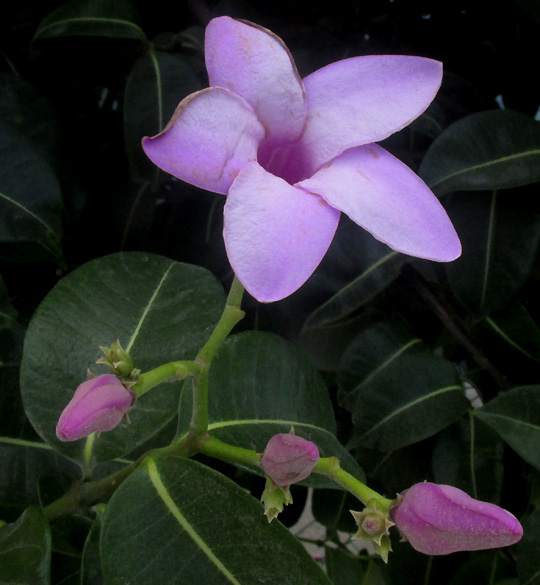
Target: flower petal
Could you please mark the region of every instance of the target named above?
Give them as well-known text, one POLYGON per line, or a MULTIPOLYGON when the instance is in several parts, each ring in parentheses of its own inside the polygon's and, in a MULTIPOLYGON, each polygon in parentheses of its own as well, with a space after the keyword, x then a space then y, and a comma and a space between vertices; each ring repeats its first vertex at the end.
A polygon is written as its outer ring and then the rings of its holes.
POLYGON ((332 241, 341 214, 329 206, 318 196, 292 186, 283 180, 267 172, 257 163, 251 163, 238 175, 229 192, 224 211, 224 238, 229 260, 234 271, 248 292, 261 302, 271 302, 279 300, 293 293, 308 279, 320 262, 332 241))
POLYGON ((408 56, 389 55, 385 56, 364 56, 343 60, 329 65, 304 78, 308 115, 306 127, 301 143, 304 153, 311 162, 311 173, 346 149, 382 140, 407 125, 421 114, 433 100, 440 86, 442 77, 442 63, 430 59, 408 56))
POLYGON ((378 145, 372 144, 348 150, 334 159, 309 179, 302 181, 296 185, 321 196, 332 206, 347 214, 351 219, 378 239, 399 252, 436 261, 452 261, 461 254, 461 244, 453 226, 441 204, 421 179, 404 164, 378 145))
POLYGON ((143 139, 142 145, 147 155, 158 167, 184 181, 207 190, 222 194, 226 194, 235 177, 249 162, 257 159, 258 146, 265 133, 264 129, 250 105, 242 98, 227 90, 220 88, 207 88, 185 98, 179 105, 164 131, 152 138, 147 137, 143 139))
POLYGON ((273 141, 291 141, 299 138, 303 130, 306 114, 303 86, 292 57, 282 40, 269 30, 251 23, 238 21, 228 17, 220 17, 212 20, 207 26, 205 44, 206 64, 209 76, 210 85, 226 88, 243 97, 254 109, 273 141))

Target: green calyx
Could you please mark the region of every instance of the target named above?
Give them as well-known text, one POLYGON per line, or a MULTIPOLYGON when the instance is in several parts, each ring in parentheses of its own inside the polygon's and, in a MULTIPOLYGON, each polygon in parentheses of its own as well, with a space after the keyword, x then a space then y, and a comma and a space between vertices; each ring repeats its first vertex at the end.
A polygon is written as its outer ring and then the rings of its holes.
POLYGON ((379 508, 376 501, 373 500, 360 512, 350 510, 358 527, 357 533, 352 537, 356 539, 363 539, 372 542, 376 553, 379 554, 385 563, 388 561, 388 554, 392 551, 390 539, 389 530, 395 523, 390 519, 388 511, 384 511, 379 508))
POLYGON ((288 487, 284 488, 276 485, 271 479, 267 478, 265 489, 261 497, 261 501, 263 502, 265 509, 264 513, 267 517, 269 523, 274 519, 283 511, 283 507, 292 503, 293 501, 292 496, 288 487))
POLYGON ((100 346, 100 349, 105 355, 96 361, 97 364, 105 364, 111 369, 112 373, 124 379, 134 381, 137 377, 140 371, 133 368, 133 362, 131 356, 122 347, 118 339, 116 339, 111 345, 111 347, 100 346))

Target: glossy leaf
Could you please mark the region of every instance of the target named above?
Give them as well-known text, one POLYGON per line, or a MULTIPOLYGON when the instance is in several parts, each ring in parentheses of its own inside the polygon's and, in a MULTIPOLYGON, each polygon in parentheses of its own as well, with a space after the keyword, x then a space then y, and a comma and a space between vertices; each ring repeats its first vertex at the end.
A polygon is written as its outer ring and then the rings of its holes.
POLYGON ((40 509, 36 507, 29 507, 15 523, 0 527, 0 578, 2 583, 22 585, 50 585, 51 538, 49 526, 40 509))
POLYGON ((84 546, 80 574, 80 585, 103 585, 103 578, 101 568, 100 553, 99 548, 102 523, 100 513, 94 522, 89 532, 84 546))
POLYGON ((327 255, 323 260, 320 267, 312 278, 312 284, 319 288, 314 293, 320 295, 322 290, 326 293, 323 301, 308 317, 303 327, 304 331, 330 324, 346 317, 367 303, 388 286, 399 275, 400 269, 406 257, 392 250, 348 220, 342 220, 337 234, 327 255))
POLYGON ((518 352, 523 356, 534 361, 540 361, 540 329, 524 306, 519 303, 514 303, 505 308, 505 310, 485 318, 486 327, 498 336, 510 348, 518 352))
POLYGON ((58 117, 50 101, 41 93, 29 83, 25 81, 18 76, 5 74, 0 74, 0 116, 28 140, 39 156, 44 157, 53 167, 57 157, 57 150, 60 138, 60 129, 58 123, 58 117))
POLYGON ((35 34, 35 39, 60 37, 75 35, 81 35, 145 40, 145 35, 139 25, 139 18, 136 10, 128 0, 116 0, 112 2, 105 0, 72 0, 60 6, 43 19, 35 34))
POLYGON ((474 411, 475 416, 488 425, 526 461, 540 470, 540 453, 538 446, 540 439, 540 385, 535 385, 518 387, 496 397, 481 408, 474 411))
POLYGON ((469 193, 453 196, 447 207, 449 213, 462 240, 463 254, 459 259, 446 265, 448 280, 456 296, 471 310, 477 315, 487 315, 502 308, 514 298, 529 276, 535 257, 540 236, 540 217, 536 214, 522 209, 511 193, 469 193))
POLYGON ((163 459, 150 459, 124 482, 108 504, 102 530, 101 554, 105 585, 112 585, 124 581, 136 585, 152 582, 173 585, 200 583, 207 585, 250 585, 260 582, 270 585, 297 585, 301 583, 328 585, 330 581, 300 544, 279 521, 268 523, 260 503, 224 476, 194 461, 175 457, 163 459))
POLYGON ((523 524, 524 531, 524 535, 518 552, 517 567, 520 582, 529 585, 540 585, 540 569, 538 561, 540 552, 540 509, 535 509, 526 519, 523 524))
MULTIPOLYGON (((280 433, 288 433, 293 426, 297 435, 314 442, 318 446, 321 457, 337 456, 346 470, 362 480, 363 473, 351 456, 335 437, 336 425, 333 409, 327 389, 321 377, 308 360, 294 345, 275 335, 261 332, 245 332, 231 337, 225 342, 211 367, 209 381, 209 431, 215 436, 228 443, 262 452, 271 436, 280 433)), ((182 396, 179 420, 179 433, 187 433, 191 412, 191 393, 186 383, 182 396)), ((334 483, 319 475, 312 474, 304 483, 321 487, 338 487, 334 483)))
POLYGON ((464 491, 476 499, 499 504, 504 469, 502 464, 503 444, 493 430, 474 417, 464 418, 441 432, 433 451, 432 464, 433 473, 435 483, 451 485, 464 491))
POLYGON ((327 573, 329 577, 334 585, 357 585, 365 583, 364 578, 365 574, 363 561, 357 557, 340 549, 326 547, 325 552, 325 560, 327 573))
POLYGON ((439 195, 454 191, 503 189, 521 186, 540 180, 540 124, 525 114, 509 110, 500 110, 475 113, 452 124, 434 141, 424 157, 419 173, 426 183, 439 195))
POLYGON ((131 425, 124 424, 95 438, 60 444, 55 435, 57 419, 79 384, 86 379, 86 371, 90 366, 95 373, 107 373, 106 367, 92 365, 102 354, 98 346, 108 345, 117 338, 131 354, 136 368, 145 371, 174 360, 194 358, 220 316, 224 302, 223 288, 210 273, 199 267, 179 263, 157 255, 132 252, 115 254, 94 260, 80 267, 59 282, 39 306, 30 324, 25 342, 21 373, 21 389, 27 414, 39 434, 62 452, 79 461, 98 462, 115 458, 131 451, 156 435, 176 416, 180 384, 165 384, 144 395, 130 413, 131 425))
POLYGON ((141 141, 144 136, 152 136, 159 133, 166 125, 180 101, 189 94, 202 88, 189 62, 179 56, 150 50, 135 62, 126 85, 124 100, 124 133, 127 153, 131 166, 132 172, 136 178, 150 180, 156 175, 157 169, 144 153, 141 146, 141 141))
POLYGON ((0 440, 0 468, 2 472, 0 476, 0 518, 7 520, 14 519, 29 505, 42 503, 45 505, 64 494, 74 482, 80 480, 80 469, 77 465, 54 450, 48 445, 39 442, 2 436, 0 440))
POLYGON ((34 149, 24 136, 0 119, 0 242, 9 244, 35 242, 44 248, 57 259, 61 259, 60 237, 61 233, 60 215, 62 206, 60 188, 56 177, 47 163, 34 149))
POLYGON ((469 405, 454 367, 442 357, 434 355, 420 339, 416 338, 400 324, 388 321, 379 323, 362 331, 350 345, 343 357, 338 370, 338 399, 341 405, 351 412, 354 428, 350 445, 376 449, 386 452, 414 443, 431 436, 456 421, 467 409, 469 405))

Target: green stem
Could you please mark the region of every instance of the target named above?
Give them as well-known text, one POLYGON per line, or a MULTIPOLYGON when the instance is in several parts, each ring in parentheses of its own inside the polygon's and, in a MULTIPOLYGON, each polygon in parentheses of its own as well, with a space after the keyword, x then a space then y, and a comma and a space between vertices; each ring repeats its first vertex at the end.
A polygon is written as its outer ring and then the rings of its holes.
POLYGON ((196 357, 195 361, 200 367, 198 375, 194 377, 193 392, 193 402, 192 417, 190 425, 190 431, 198 436, 206 434, 208 427, 208 382, 210 366, 217 352, 236 324, 243 318, 244 314, 240 307, 244 289, 237 277, 235 276, 229 292, 224 310, 219 321, 211 335, 196 357))
POLYGON ((200 371, 200 366, 193 361, 177 361, 164 364, 139 376, 137 382, 132 386, 131 390, 139 397, 157 385, 170 380, 181 380, 190 377, 197 376, 200 371))
POLYGON ((50 521, 55 519, 63 515, 76 512, 102 500, 113 492, 141 463, 142 459, 130 464, 115 473, 100 480, 84 483, 77 483, 64 495, 44 508, 43 512, 46 518, 50 521))
POLYGON ((223 442, 215 437, 207 436, 201 446, 201 450, 204 454, 227 462, 259 467, 262 455, 252 450, 234 446, 223 442))
POLYGON ((350 492, 353 495, 363 502, 366 506, 375 500, 377 506, 381 511, 388 512, 392 503, 392 500, 385 498, 361 482, 356 478, 341 468, 338 457, 328 457, 326 458, 320 458, 313 471, 319 473, 328 477, 350 492))

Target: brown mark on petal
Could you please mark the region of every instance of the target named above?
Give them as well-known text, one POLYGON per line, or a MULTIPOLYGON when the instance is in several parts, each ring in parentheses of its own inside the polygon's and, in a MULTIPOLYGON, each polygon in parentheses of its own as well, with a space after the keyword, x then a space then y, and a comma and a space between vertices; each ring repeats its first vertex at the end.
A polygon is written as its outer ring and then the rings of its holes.
POLYGON ((375 148, 369 148, 368 151, 369 155, 376 160, 377 160, 380 158, 378 153, 377 152, 375 148))

